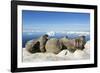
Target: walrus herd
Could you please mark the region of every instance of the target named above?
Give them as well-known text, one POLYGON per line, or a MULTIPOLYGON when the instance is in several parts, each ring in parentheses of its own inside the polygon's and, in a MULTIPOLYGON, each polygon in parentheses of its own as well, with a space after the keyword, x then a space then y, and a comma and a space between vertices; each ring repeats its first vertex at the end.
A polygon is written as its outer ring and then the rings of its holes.
POLYGON ((84 46, 86 42, 85 37, 86 36, 80 36, 76 38, 72 39, 69 39, 67 36, 59 39, 55 38, 49 38, 51 39, 47 38, 50 37, 46 34, 42 36, 36 40, 31 40, 27 42, 25 46, 26 50, 30 52, 31 53, 44 52, 42 53, 47 52, 48 52, 52 53, 57 54, 63 50, 63 49, 67 49, 71 52, 76 52, 74 51, 78 49, 83 50, 84 48, 84 46))

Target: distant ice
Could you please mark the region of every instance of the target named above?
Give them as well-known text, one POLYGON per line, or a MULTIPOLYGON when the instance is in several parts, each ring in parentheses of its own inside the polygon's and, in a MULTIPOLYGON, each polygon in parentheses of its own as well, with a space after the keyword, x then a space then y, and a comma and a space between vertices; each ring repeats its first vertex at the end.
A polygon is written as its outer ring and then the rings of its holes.
POLYGON ((65 34, 75 34, 81 36, 82 35, 86 36, 90 34, 90 32, 75 32, 71 31, 69 32, 65 32, 65 34))
POLYGON ((50 36, 55 36, 56 33, 54 31, 51 31, 46 33, 47 34, 50 36))

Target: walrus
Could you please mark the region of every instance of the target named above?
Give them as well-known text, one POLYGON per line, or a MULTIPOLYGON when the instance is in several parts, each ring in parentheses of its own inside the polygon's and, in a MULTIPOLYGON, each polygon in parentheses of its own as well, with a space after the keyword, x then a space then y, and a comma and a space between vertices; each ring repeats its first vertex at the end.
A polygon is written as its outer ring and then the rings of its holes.
POLYGON ((75 45, 77 49, 82 50, 85 48, 86 41, 85 38, 86 40, 85 36, 81 36, 75 39, 75 45))
POLYGON ((54 38, 52 38, 48 40, 45 46, 46 52, 48 52, 52 53, 57 54, 61 51, 62 47, 62 46, 58 39, 54 38))
POLYGON ((83 50, 84 48, 85 42, 86 44, 85 36, 80 36, 74 39, 69 39, 65 37, 60 39, 59 38, 61 45, 62 43, 62 49, 67 49, 71 52, 75 52, 77 50, 75 49, 83 50))
POLYGON ((45 49, 45 45, 48 39, 48 35, 46 34, 42 36, 36 40, 31 40, 26 43, 25 47, 27 50, 28 51, 31 53, 41 52, 45 52, 46 50, 45 49))
POLYGON ((45 47, 45 45, 48 40, 48 35, 46 34, 42 36, 37 40, 40 42, 40 51, 42 52, 46 52, 45 47))

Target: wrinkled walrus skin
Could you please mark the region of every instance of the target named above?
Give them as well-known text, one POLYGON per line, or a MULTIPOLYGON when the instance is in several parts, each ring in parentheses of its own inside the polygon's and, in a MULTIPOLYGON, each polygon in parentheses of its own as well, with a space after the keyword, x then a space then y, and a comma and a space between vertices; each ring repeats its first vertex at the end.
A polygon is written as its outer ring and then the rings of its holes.
POLYGON ((46 52, 48 52, 52 53, 57 54, 61 51, 62 47, 62 46, 58 39, 54 38, 52 38, 48 40, 45 46, 46 50, 46 52))
POLYGON ((80 37, 73 39, 69 39, 64 37, 64 38, 59 39, 62 45, 62 49, 67 49, 71 52, 75 52, 77 50, 75 49, 83 50, 84 48, 85 42, 86 44, 85 37, 86 36, 80 36, 80 37))
POLYGON ((40 39, 35 40, 31 40, 27 42, 25 46, 26 50, 30 52, 31 53, 42 52, 46 52, 45 47, 45 45, 48 39, 48 35, 44 35, 39 38, 40 39))

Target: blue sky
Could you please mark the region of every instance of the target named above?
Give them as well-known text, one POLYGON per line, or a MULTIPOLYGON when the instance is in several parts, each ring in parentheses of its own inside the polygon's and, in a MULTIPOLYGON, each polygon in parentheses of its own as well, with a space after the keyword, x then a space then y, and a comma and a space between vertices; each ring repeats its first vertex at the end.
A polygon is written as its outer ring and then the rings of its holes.
POLYGON ((39 31, 43 32, 41 31, 45 32, 52 31, 58 32, 57 31, 59 32, 60 31, 89 31, 90 27, 90 14, 88 13, 76 13, 72 12, 74 13, 68 12, 56 12, 40 11, 35 11, 23 10, 22 13, 22 18, 23 30, 27 30, 25 31, 30 30, 39 31))

